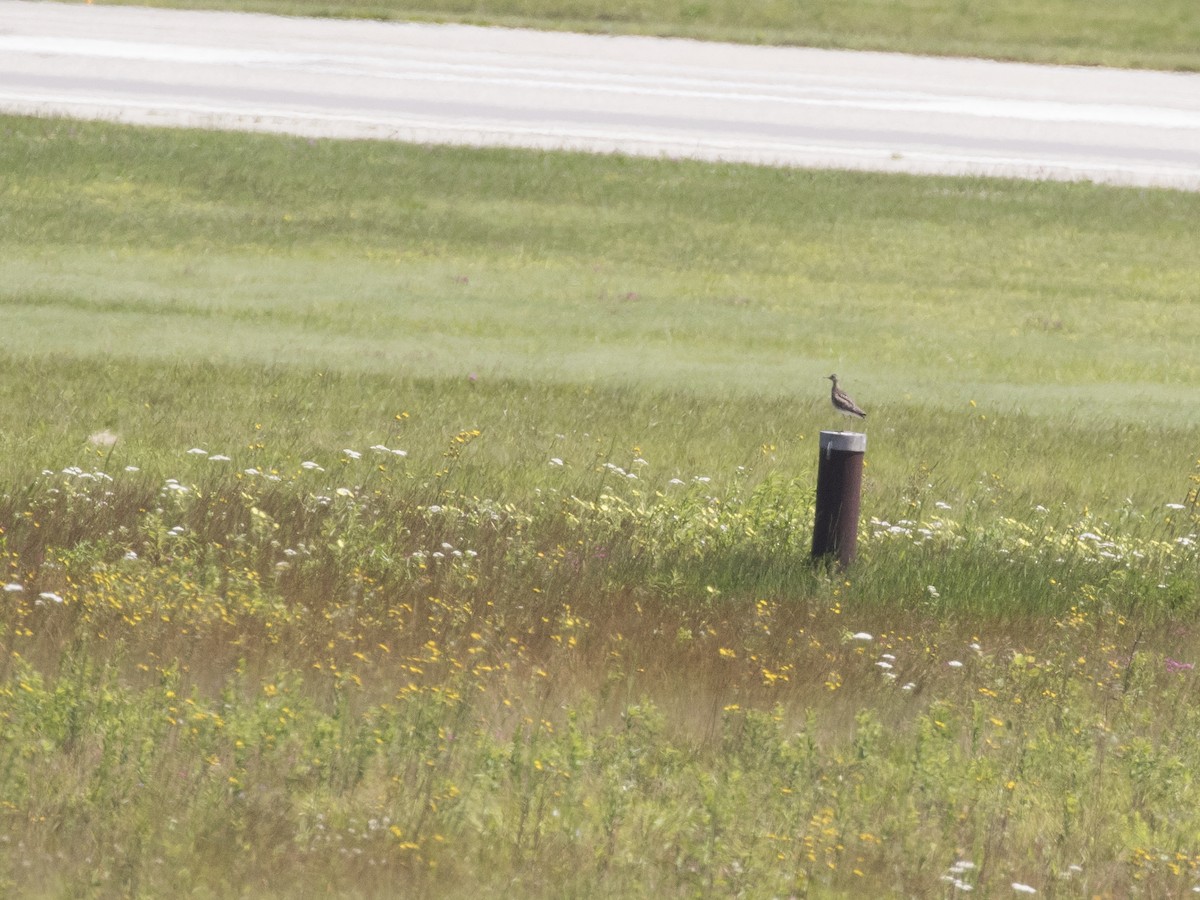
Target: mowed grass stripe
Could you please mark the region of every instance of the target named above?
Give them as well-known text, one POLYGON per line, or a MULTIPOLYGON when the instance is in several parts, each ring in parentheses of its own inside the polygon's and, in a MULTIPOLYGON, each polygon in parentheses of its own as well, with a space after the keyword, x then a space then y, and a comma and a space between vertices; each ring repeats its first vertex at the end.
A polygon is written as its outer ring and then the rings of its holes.
POLYGON ((1172 415, 1192 421, 1200 406, 1188 389, 1200 374, 1190 338, 1200 327, 1195 291, 1200 265, 1192 229, 1200 199, 1186 193, 995 180, 903 177, 508 151, 309 141, 266 136, 172 131, 15 118, 3 120, 0 156, 6 240, 0 272, 7 327, 1 340, 7 353, 215 358, 277 365, 291 356, 322 365, 413 375, 455 376, 481 370, 497 376, 683 386, 702 392, 741 390, 809 394, 809 378, 832 366, 847 372, 872 403, 922 402, 953 408, 973 399, 1022 410, 1130 419, 1172 415))

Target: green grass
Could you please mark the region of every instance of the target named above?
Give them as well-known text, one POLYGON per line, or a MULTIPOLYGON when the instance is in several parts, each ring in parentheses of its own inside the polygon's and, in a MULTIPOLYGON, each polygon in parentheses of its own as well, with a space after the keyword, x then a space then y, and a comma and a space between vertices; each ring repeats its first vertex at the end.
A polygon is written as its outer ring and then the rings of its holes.
MULTIPOLYGON (((871 411, 872 473, 891 508, 922 465, 953 492, 998 468, 1034 503, 1178 500, 1192 464, 1199 370, 1190 336, 1200 328, 1194 290, 1200 271, 1191 230, 1200 199, 1185 193, 969 179, 926 179, 635 160, 130 129, 66 122, 7 119, 0 144, 5 245, 0 261, 1 347, 17 363, 5 386, 17 399, 35 394, 48 442, 110 427, 130 443, 236 443, 279 397, 310 395, 314 368, 340 374, 339 385, 297 402, 304 414, 280 426, 290 448, 308 428, 336 441, 323 420, 336 415, 345 435, 386 428, 391 415, 428 397, 442 429, 502 428, 512 415, 530 419, 540 453, 566 428, 564 408, 583 430, 620 444, 645 443, 673 473, 693 474, 709 454, 740 464, 770 443, 788 475, 808 475, 815 431, 836 424, 826 412, 823 377, 834 370, 871 411), (58 403, 59 382, 43 368, 107 373, 71 390, 80 400, 58 403), (129 403, 130 384, 164 382, 144 406, 129 403), (699 452, 677 434, 690 425, 704 430, 699 452), (204 385, 197 393, 176 391, 181 378, 204 385), (257 372, 276 371, 264 389, 257 372)), ((2 464, 13 477, 26 470, 31 441, 23 427, 4 427, 2 464)), ((522 475, 501 465, 488 489, 522 475)), ((15 401, 1 415, 29 416, 32 407, 15 401)))
POLYGON ((969 399, 1006 411, 1095 414, 1114 420, 1193 419, 1200 405, 1190 390, 1199 370, 1189 340, 1200 316, 1192 289, 1200 269, 1190 229, 1200 198, 1179 192, 964 179, 927 179, 609 158, 185 133, 8 119, 0 145, 7 239, 1 273, 8 308, 4 348, 43 353, 52 319, 54 351, 68 355, 195 356, 258 364, 293 360, 395 374, 529 376, 558 382, 660 385, 809 397, 832 365, 878 409, 913 402, 966 413, 969 399))
POLYGON ((0 122, 0 584, 0 891, 22 896, 614 896, 941 896, 958 880, 986 896, 1007 896, 1015 882, 1070 896, 1181 896, 1200 880, 1195 706, 1199 591, 1194 333, 1196 195, 1092 186, 803 172, 582 156, 324 142, 8 118, 0 122), (871 415, 858 559, 843 573, 809 563, 817 431, 833 426, 823 377, 835 369, 871 415))
POLYGON ((906 0, 900 2, 812 0, 803 4, 770 0, 748 3, 737 0, 630 0, 617 4, 596 0, 427 0, 413 3, 360 0, 218 0, 167 2, 156 5, 300 15, 487 24, 619 34, 667 35, 710 40, 1005 59, 1045 63, 1195 70, 1200 66, 1200 23, 1189 0, 1153 0, 1149 3, 1012 0, 999 4, 978 0, 906 0))

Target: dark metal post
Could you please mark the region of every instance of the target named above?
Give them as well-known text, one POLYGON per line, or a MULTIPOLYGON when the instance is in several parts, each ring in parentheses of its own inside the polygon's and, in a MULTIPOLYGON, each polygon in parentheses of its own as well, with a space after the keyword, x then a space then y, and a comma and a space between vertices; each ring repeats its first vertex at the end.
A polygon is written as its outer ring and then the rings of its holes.
POLYGON ((842 568, 850 564, 856 553, 863 465, 866 447, 866 435, 858 432, 837 432, 821 431, 819 445, 820 453, 817 483, 815 521, 811 556, 818 558, 836 555, 842 568))

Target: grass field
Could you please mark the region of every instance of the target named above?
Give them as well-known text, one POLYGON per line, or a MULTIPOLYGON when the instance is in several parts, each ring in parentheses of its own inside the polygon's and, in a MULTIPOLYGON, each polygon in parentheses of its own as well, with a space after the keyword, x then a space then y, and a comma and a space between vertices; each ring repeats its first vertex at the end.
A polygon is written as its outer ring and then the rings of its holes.
POLYGON ((618 4, 600 0, 279 0, 167 0, 154 5, 298 15, 485 24, 608 33, 674 36, 711 40, 1019 60, 1034 62, 1197 71, 1200 66, 1200 22, 1191 0, 1148 0, 1142 3, 1114 2, 1085 4, 1077 0, 1008 0, 1004 4, 977 0, 861 0, 851 3, 823 0, 800 3, 766 0, 750 3, 739 0, 624 0, 618 4))
POLYGON ((17 896, 808 896, 812 897, 1006 895, 1180 897, 1200 882, 1197 789, 1197 451, 1195 195, 1091 186, 790 171, 614 158, 325 142, 8 118, 0 121, 0 540, 6 572, 0 623, 0 886, 17 896), (859 559, 843 573, 808 562, 818 430, 835 426, 822 377, 836 370, 871 416, 859 559))

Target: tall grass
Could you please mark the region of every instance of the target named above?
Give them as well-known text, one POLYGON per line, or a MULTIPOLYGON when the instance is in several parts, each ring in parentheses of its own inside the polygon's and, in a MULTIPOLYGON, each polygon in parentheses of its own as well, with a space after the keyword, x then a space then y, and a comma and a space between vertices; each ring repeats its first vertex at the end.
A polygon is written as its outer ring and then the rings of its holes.
POLYGON ((940 501, 907 522, 869 522, 857 566, 832 574, 805 561, 812 498, 806 482, 725 472, 723 481, 666 479, 645 456, 549 459, 532 489, 500 498, 480 493, 467 461, 497 434, 465 429, 429 448, 408 440, 264 462, 257 443, 223 452, 176 449, 169 479, 128 463, 48 471, 4 498, 0 512, 7 565, 0 714, 5 730, 0 800, 6 887, 24 895, 169 893, 384 896, 396 891, 431 896, 509 889, 531 896, 827 893, 926 896, 954 880, 992 894, 1014 882, 1110 896, 1180 892, 1197 878, 1188 771, 1198 760, 1188 702, 1194 693, 1197 519, 1184 508, 1107 523, 1031 509, 1025 522, 990 515, 984 489, 960 516, 940 501))
POLYGON ((16 896, 646 896, 1006 896, 1018 883, 1055 896, 1176 896, 1200 882, 1194 771, 1200 473, 1186 333, 1196 261, 1181 225, 1196 211, 1192 196, 1094 187, 774 172, 718 166, 164 132, 8 118, 0 145, 0 342, 0 886, 16 896), (808 562, 817 431, 833 424, 821 378, 835 367, 871 414, 858 560, 843 573, 808 562))

